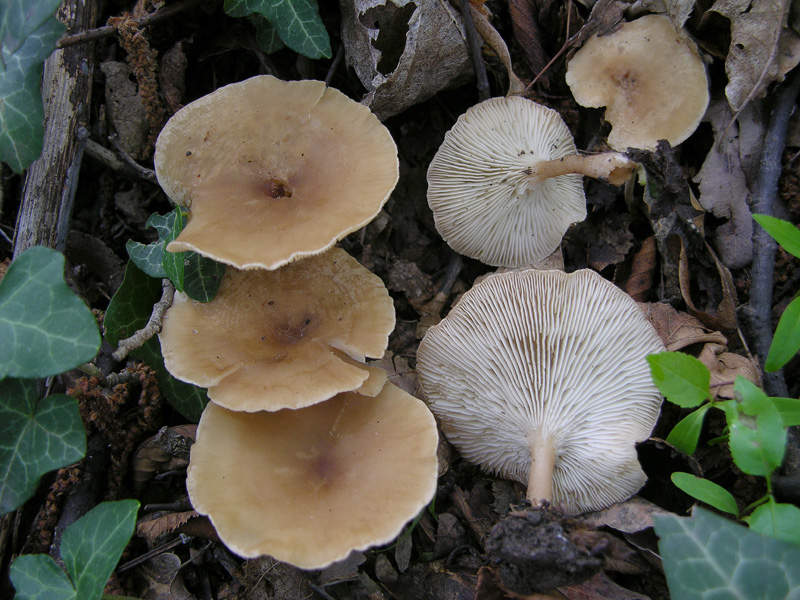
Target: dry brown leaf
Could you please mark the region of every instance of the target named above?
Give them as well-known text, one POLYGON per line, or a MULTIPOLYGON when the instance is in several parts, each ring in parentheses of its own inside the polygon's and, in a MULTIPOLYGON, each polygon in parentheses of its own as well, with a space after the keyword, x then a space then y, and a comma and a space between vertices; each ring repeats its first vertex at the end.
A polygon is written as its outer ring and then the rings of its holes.
POLYGON ((658 259, 656 241, 655 236, 650 236, 644 240, 640 249, 632 258, 630 274, 624 284, 623 288, 635 301, 641 301, 645 299, 648 293, 654 286, 656 280, 658 259))
POLYGON ((158 516, 148 515, 139 520, 136 527, 136 534, 141 537, 145 538, 149 544, 154 545, 159 537, 163 535, 174 531, 186 523, 191 519, 200 516, 195 510, 175 513, 169 513, 158 516))
POLYGON ((396 291, 402 291, 411 305, 416 309, 418 313, 423 314, 422 307, 435 295, 435 288, 430 276, 423 272, 415 262, 396 257, 391 262, 386 283, 388 289, 396 291))
POLYGON ((410 367, 407 360, 403 357, 387 350, 383 357, 379 360, 368 362, 369 366, 376 366, 386 370, 388 381, 410 394, 422 399, 422 395, 416 371, 410 367))
POLYGON ((695 0, 639 0, 635 4, 631 11, 638 16, 641 12, 648 13, 652 13, 665 14, 669 16, 677 30, 682 29, 690 15, 695 5, 695 0))
POLYGON ((668 304, 656 303, 640 305, 647 319, 654 327, 664 343, 667 351, 677 351, 688 346, 699 343, 706 343, 727 344, 726 336, 717 331, 710 331, 701 322, 691 315, 678 311, 668 304))
POLYGON ((600 572, 591 579, 579 585, 571 586, 559 589, 568 600, 649 600, 648 596, 634 592, 619 585, 609 579, 605 573, 600 572))
POLYGON ((657 514, 666 515, 671 513, 638 496, 634 496, 628 500, 611 506, 602 510, 583 515, 580 519, 595 528, 606 526, 618 531, 626 533, 633 533, 653 527, 653 515, 657 514))
POLYGON ((742 376, 757 385, 760 384, 759 372, 755 365, 748 359, 735 353, 727 352, 724 345, 709 343, 704 346, 698 358, 711 371, 711 388, 715 399, 730 399, 734 397, 733 382, 737 376, 742 376))
POLYGON ((706 245, 707 249, 713 260, 719 276, 722 292, 722 299, 716 307, 710 305, 704 310, 698 309, 691 296, 691 277, 688 258, 683 241, 680 237, 679 279, 681 292, 690 314, 698 318, 702 323, 711 328, 722 331, 728 331, 736 329, 738 325, 738 321, 735 308, 737 304, 736 293, 731 273, 719 260, 711 248, 706 245))
POLYGON ((131 464, 135 489, 139 489, 143 484, 158 473, 187 467, 189 458, 189 449, 196 436, 197 425, 182 425, 170 428, 164 427, 154 436, 142 443, 135 452, 131 464))
POLYGON ((478 571, 478 581, 475 600, 566 600, 567 597, 557 590, 554 590, 545 594, 540 594, 520 595, 504 588, 500 580, 500 576, 495 568, 486 566, 482 566, 478 571))

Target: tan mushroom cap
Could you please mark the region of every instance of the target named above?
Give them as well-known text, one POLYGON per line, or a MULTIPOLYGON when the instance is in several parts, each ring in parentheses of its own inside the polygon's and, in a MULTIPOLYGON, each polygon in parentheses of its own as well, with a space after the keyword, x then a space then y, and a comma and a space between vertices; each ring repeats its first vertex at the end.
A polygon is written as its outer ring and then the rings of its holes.
POLYGON ((344 393, 309 408, 242 414, 209 403, 201 418, 188 469, 187 487, 194 509, 210 517, 222 541, 234 552, 246 558, 266 554, 304 569, 321 568, 346 557, 351 550, 387 543, 434 497, 437 479, 437 431, 435 421, 425 404, 389 383, 379 395, 371 399, 356 393, 344 393))
POLYGON ((378 358, 384 354, 395 320, 393 303, 382 281, 341 249, 334 248, 324 253, 296 262, 274 271, 228 269, 215 299, 205 305, 178 292, 164 319, 160 339, 166 367, 176 378, 208 389, 212 401, 232 410, 253 411, 303 407, 328 398, 337 393, 357 389, 366 382, 376 394, 383 384, 381 369, 367 367, 362 363, 366 357, 378 358))
POLYGON ((577 102, 586 107, 606 107, 605 119, 613 126, 608 138, 608 145, 619 151, 633 147, 654 151, 658 140, 665 139, 673 146, 678 145, 694 132, 704 115, 709 102, 708 82, 706 69, 693 41, 676 30, 669 17, 662 15, 648 15, 627 23, 609 35, 591 37, 569 62, 566 79, 577 102))
POLYGON ((465 458, 498 475, 528 484, 528 497, 532 500, 546 499, 572 513, 598 510, 635 494, 647 479, 639 465, 634 444, 647 438, 658 417, 662 399, 650 376, 646 355, 664 350, 662 341, 631 298, 593 271, 585 270, 570 274, 529 269, 492 275, 466 293, 441 324, 431 328, 419 346, 417 366, 422 388, 448 439, 465 458))
POLYGON ((541 180, 531 176, 533 168, 540 162, 577 154, 571 133, 557 112, 520 97, 490 98, 474 106, 461 115, 452 129, 447 133, 428 170, 428 203, 433 212, 436 228, 445 240, 456 252, 494 266, 517 267, 540 261, 556 250, 568 226, 586 218, 586 204, 581 174, 566 174, 541 180))
POLYGON ((319 81, 284 81, 265 75, 223 87, 187 105, 172 117, 162 131, 156 145, 155 164, 158 180, 167 195, 176 203, 190 208, 190 222, 168 249, 171 253, 190 250, 238 268, 276 268, 295 259, 324 251, 346 235, 364 226, 376 216, 398 181, 399 170, 396 146, 388 131, 366 107, 319 81))

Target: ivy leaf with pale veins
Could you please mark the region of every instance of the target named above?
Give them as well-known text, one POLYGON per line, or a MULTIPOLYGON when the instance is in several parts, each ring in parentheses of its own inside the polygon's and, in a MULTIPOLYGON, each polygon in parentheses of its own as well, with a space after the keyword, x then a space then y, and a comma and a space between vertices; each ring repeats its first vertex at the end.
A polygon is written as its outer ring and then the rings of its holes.
POLYGON ((163 278, 168 277, 163 264, 165 253, 165 241, 170 235, 173 229, 178 208, 163 216, 156 213, 152 214, 148 219, 145 226, 154 228, 158 235, 158 240, 147 245, 131 240, 126 243, 126 248, 131 259, 137 267, 153 278, 163 278))
POLYGON ((0 48, 3 58, 3 65, 0 65, 0 72, 6 64, 6 57, 15 53, 23 44, 27 37, 39 28, 50 18, 61 3, 61 0, 5 0, 0 6, 0 48))
POLYGON ((53 395, 38 402, 35 380, 7 378, 0 382, 0 515, 5 514, 19 507, 34 494, 41 476, 48 472, 74 463, 83 458, 86 450, 85 434, 76 399, 63 395, 53 395))
POLYGON ((276 28, 264 16, 257 14, 248 15, 248 21, 255 27, 256 33, 256 41, 260 50, 267 54, 271 54, 283 48, 285 45, 278 34, 276 28))
POLYGON ((279 36, 288 47, 312 59, 331 58, 330 39, 319 15, 318 7, 313 0, 224 0, 224 11, 232 17, 245 17, 255 13, 264 16, 276 29, 279 36))
POLYGON ((672 600, 706 600, 713 598, 743 600, 782 598, 797 600, 800 596, 800 546, 768 537, 700 508, 695 508, 692 517, 686 518, 669 515, 653 515, 654 527, 660 539, 659 547, 670 592, 672 600))
POLYGON ((7 376, 31 378, 51 376, 71 369, 94 358, 100 346, 100 337, 97 324, 90 310, 70 289, 64 281, 64 255, 54 250, 42 247, 33 247, 20 254, 12 263, 0 285, 0 378, 7 376))
POLYGON ((209 302, 215 297, 222 280, 226 268, 224 264, 214 261, 195 252, 187 251, 184 257, 184 291, 190 298, 202 302, 209 302))
MULTIPOLYGON (((8 29, 19 19, 9 17, 9 13, 16 10, 6 3, 2 3, 6 8, 3 14, 2 46, 0 50, 0 70, 0 159, 19 174, 41 155, 44 129, 44 113, 41 91, 42 66, 45 59, 55 48, 56 42, 66 29, 55 17, 47 19, 21 41, 19 32, 9 33, 8 29), (8 50, 21 42, 14 51, 8 50)), ((40 16, 41 11, 35 10, 36 17, 40 16)), ((10 3, 15 7, 19 2, 10 3)))

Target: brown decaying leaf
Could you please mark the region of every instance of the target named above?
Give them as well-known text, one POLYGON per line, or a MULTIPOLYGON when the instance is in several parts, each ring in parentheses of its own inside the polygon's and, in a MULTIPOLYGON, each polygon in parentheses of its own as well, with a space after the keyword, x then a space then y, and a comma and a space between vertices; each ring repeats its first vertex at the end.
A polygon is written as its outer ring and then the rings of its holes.
POLYGON ((717 307, 710 306, 704 311, 697 308, 691 296, 691 281, 688 256, 682 239, 680 239, 679 279, 681 292, 689 312, 710 328, 722 331, 730 331, 736 329, 738 325, 736 312, 737 298, 732 276, 730 272, 719 260, 711 248, 706 245, 719 274, 723 297, 717 307))
POLYGON ((637 496, 634 496, 628 500, 611 506, 602 510, 586 514, 581 517, 582 521, 591 526, 597 528, 605 526, 624 533, 633 533, 653 527, 653 514, 660 514, 664 515, 670 513, 651 502, 637 496))
POLYGON ((200 516, 197 512, 192 510, 178 513, 169 513, 158 516, 148 515, 138 521, 136 528, 137 535, 146 539, 150 545, 155 545, 159 537, 163 535, 174 531, 186 523, 191 519, 200 516))
POLYGON ((185 74, 188 64, 188 60, 183 50, 183 41, 178 41, 165 53, 161 60, 159 65, 158 78, 163 97, 172 112, 177 112, 182 106, 182 102, 185 91, 185 74))
POLYGON ((134 484, 134 489, 140 489, 142 485, 158 473, 185 468, 188 464, 189 448, 196 436, 197 425, 183 425, 170 428, 163 427, 158 433, 141 444, 134 453, 131 464, 134 484))
POLYGON ((695 5, 695 0, 644 0, 635 4, 649 13, 665 14, 669 16, 678 31, 682 28, 689 17, 695 5))
POLYGON ((733 382, 737 376, 742 376, 757 385, 760 384, 759 372, 753 362, 746 358, 735 353, 727 352, 724 345, 713 343, 707 343, 697 358, 708 367, 711 373, 711 389, 715 399, 730 399, 734 397, 733 382), (725 385, 718 384, 729 382, 725 385))
MULTIPOLYGON (((509 8, 514 36, 519 46, 522 50, 522 56, 530 69, 534 74, 539 74, 548 62, 550 58, 544 48, 542 32, 539 26, 536 3, 530 0, 509 0, 509 8)), ((550 73, 545 73, 540 80, 549 88, 550 73)))
POLYGON ((656 240, 654 236, 650 236, 644 240, 640 249, 635 254, 632 259, 631 266, 631 270, 623 289, 635 300, 639 302, 645 299, 649 291, 653 288, 657 274, 656 270, 658 257, 657 253, 656 240))
POLYGON ((423 314, 423 305, 433 298, 435 290, 431 277, 422 271, 416 263, 396 256, 390 263, 386 285, 391 290, 402 291, 411 305, 416 309, 418 313, 423 314))
POLYGON ((664 343, 667 351, 677 351, 697 343, 714 343, 724 345, 728 343, 725 336, 717 331, 711 331, 702 324, 699 320, 692 316, 676 310, 668 304, 656 303, 640 305, 649 322, 653 325, 664 343))
POLYGON ((487 566, 482 566, 478 572, 478 581, 475 600, 566 600, 566 596, 556 590, 543 594, 538 594, 522 595, 506 589, 502 584, 499 574, 495 568, 487 566))
POLYGON ((634 592, 623 587, 610 580, 606 574, 601 571, 588 581, 578 585, 559 589, 567 600, 649 600, 648 596, 634 592))

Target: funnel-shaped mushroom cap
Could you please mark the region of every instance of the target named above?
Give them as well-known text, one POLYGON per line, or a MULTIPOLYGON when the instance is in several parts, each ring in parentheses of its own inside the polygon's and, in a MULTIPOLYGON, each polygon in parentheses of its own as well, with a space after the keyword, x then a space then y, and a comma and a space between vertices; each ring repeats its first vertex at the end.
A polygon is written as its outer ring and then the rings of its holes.
POLYGON ((673 146, 678 145, 693 133, 704 115, 709 102, 708 82, 705 66, 694 43, 676 30, 669 17, 662 15, 647 15, 624 25, 609 35, 591 37, 569 62, 566 79, 577 102, 586 107, 606 107, 605 118, 612 126, 607 142, 613 149, 624 150, 630 147, 654 151, 658 140, 665 139, 673 146))
POLYGON ((557 271, 525 270, 492 275, 467 292, 444 320, 428 331, 418 350, 418 371, 424 392, 447 437, 465 458, 503 477, 529 483, 529 497, 545 497, 572 513, 597 510, 629 497, 643 485, 646 478, 639 465, 633 443, 646 439, 656 422, 662 398, 652 381, 645 356, 663 350, 663 343, 631 298, 589 269, 570 274, 557 271), (540 481, 546 493, 531 492, 530 483, 549 468, 546 481, 540 481))
POLYGON ((366 357, 382 357, 395 322, 393 303, 382 281, 338 247, 324 253, 296 262, 274 271, 240 271, 228 268, 215 299, 208 303, 197 302, 178 292, 164 319, 160 339, 166 367, 176 378, 206 388, 212 401, 233 410, 252 411, 302 407, 324 400, 339 392, 357 389, 368 379, 371 370, 359 362, 366 357))
POLYGON ((372 399, 350 392, 304 409, 251 413, 232 412, 209 402, 201 418, 188 470, 187 488, 194 508, 211 519, 221 539, 234 552, 247 558, 265 554, 305 569, 320 568, 346 557, 350 551, 388 542, 433 498, 437 479, 437 433, 435 421, 425 404, 389 383, 380 394, 372 399))
POLYGON ((428 202, 433 212, 436 228, 451 247, 462 254, 494 266, 516 267, 529 265, 544 259, 556 249, 570 224, 586 219, 586 204, 581 175, 569 174, 539 180, 531 175, 537 163, 577 154, 571 133, 557 112, 520 97, 490 98, 472 107, 458 119, 434 157, 428 172, 428 202))
POLYGON ((320 81, 285 82, 266 75, 223 87, 185 106, 168 121, 156 143, 155 166, 159 182, 172 201, 190 208, 190 222, 168 249, 172 252, 191 250, 238 268, 260 268, 273 269, 301 257, 316 254, 332 246, 338 240, 366 224, 376 216, 398 181, 397 149, 389 133, 369 109, 320 81))

